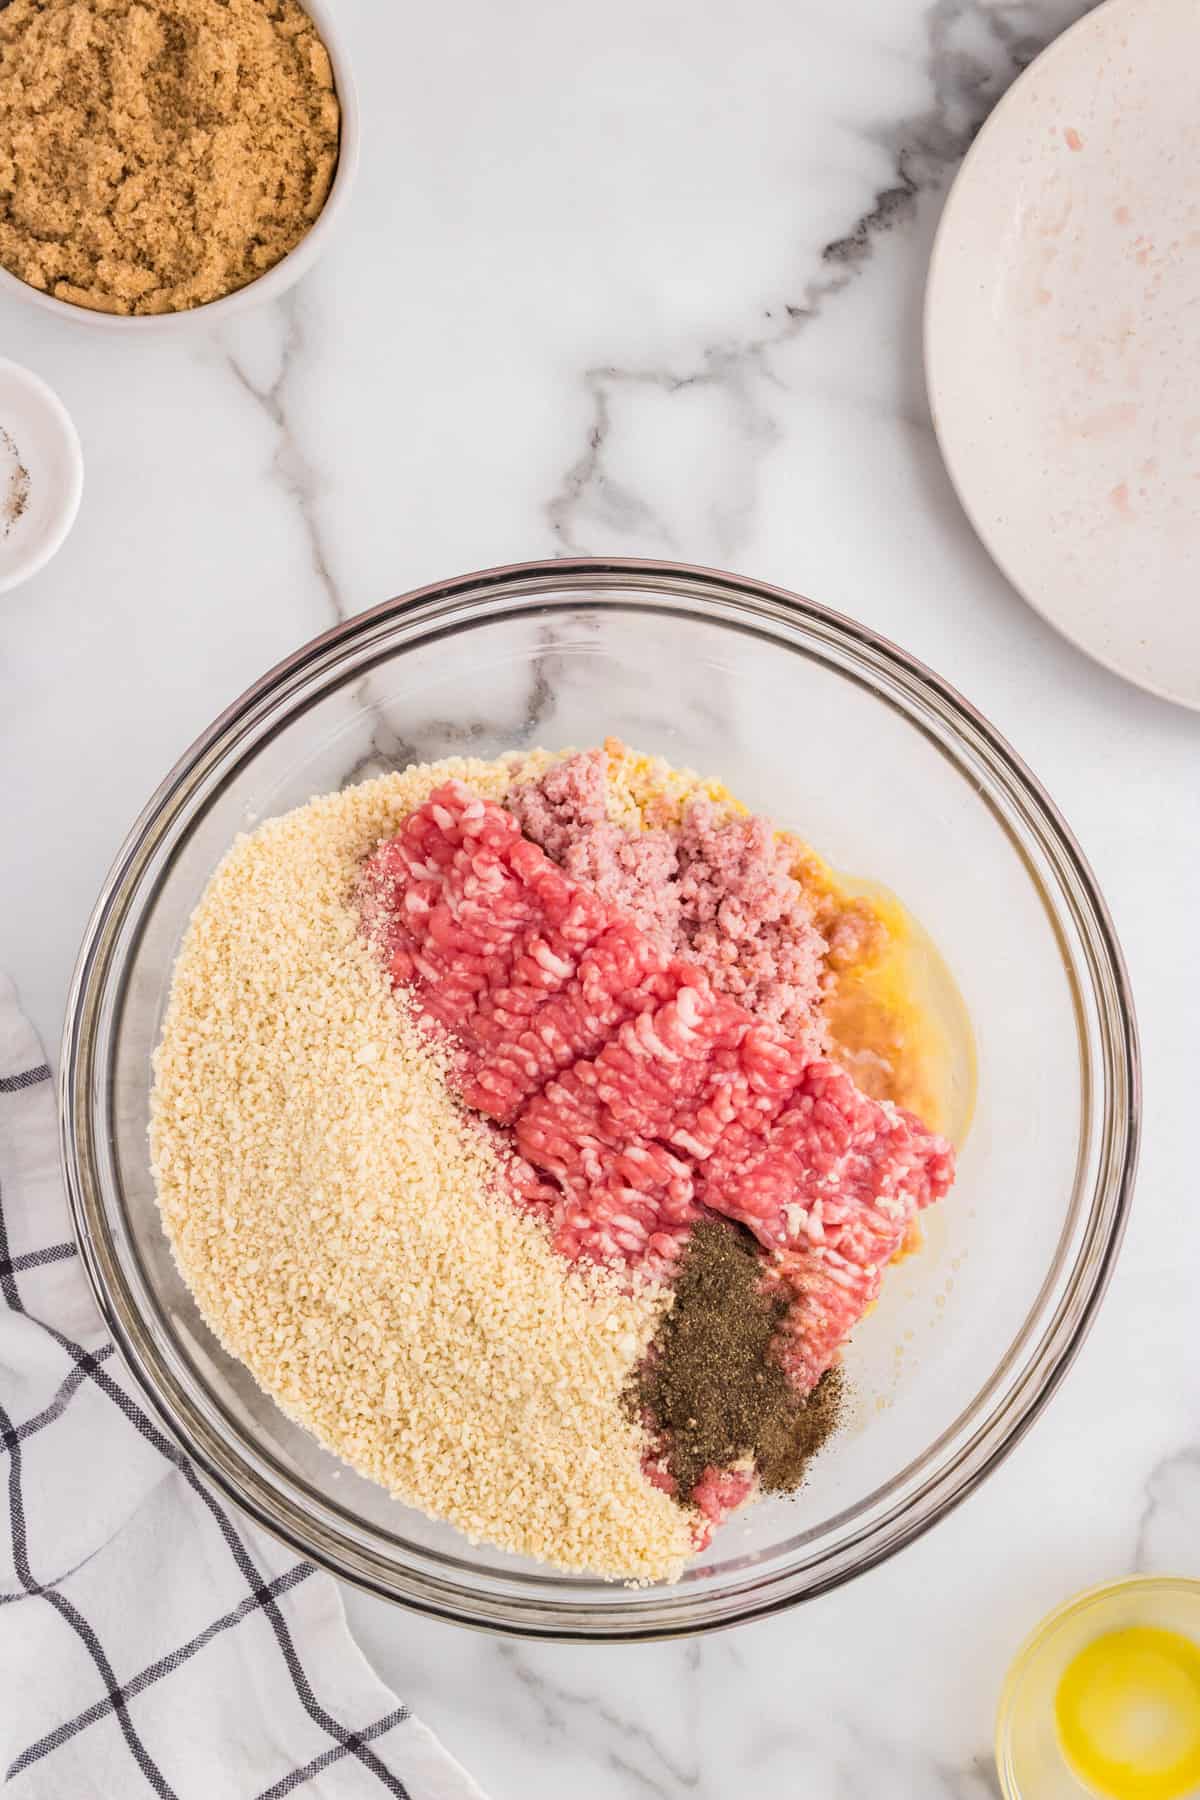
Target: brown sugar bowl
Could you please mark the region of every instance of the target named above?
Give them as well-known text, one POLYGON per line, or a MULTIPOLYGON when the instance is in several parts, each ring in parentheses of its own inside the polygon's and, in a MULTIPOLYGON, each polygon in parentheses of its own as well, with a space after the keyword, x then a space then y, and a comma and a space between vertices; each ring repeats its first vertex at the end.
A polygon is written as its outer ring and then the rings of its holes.
POLYGON ((37 285, 0 264, 0 299, 9 294, 61 317, 104 330, 129 333, 176 332, 202 323, 206 328, 239 312, 279 297, 306 273, 323 251, 348 198, 358 164, 360 127, 358 102, 344 42, 328 0, 297 0, 327 55, 339 115, 336 160, 321 210, 290 249, 261 273, 216 297, 162 311, 122 312, 80 302, 37 285))

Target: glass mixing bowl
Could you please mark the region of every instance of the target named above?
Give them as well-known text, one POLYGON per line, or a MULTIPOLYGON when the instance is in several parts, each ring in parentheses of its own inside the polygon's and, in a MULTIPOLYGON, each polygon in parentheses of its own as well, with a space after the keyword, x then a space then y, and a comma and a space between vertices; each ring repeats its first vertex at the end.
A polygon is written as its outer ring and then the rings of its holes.
POLYGON ((1014 1446, 1075 1355, 1110 1276, 1131 1194, 1138 1128, 1137 1042, 1128 986, 1111 923, 1080 850, 1039 785, 983 718, 934 675, 857 624, 762 583, 695 569, 642 562, 554 561, 477 574, 390 602, 335 628, 278 665, 216 720, 161 785, 126 840, 89 924, 70 998, 61 1065, 63 1154, 82 1255, 112 1333, 161 1422, 229 1499, 304 1555, 379 1594, 457 1622, 553 1638, 636 1638, 692 1632, 767 1614, 861 1573, 935 1523, 1014 1446), (928 1218, 925 1250, 897 1265, 846 1356, 856 1415, 818 1460, 798 1498, 763 1501, 725 1526, 677 1586, 636 1589, 565 1575, 467 1541, 354 1474, 284 1417, 210 1335, 177 1272, 160 1225, 146 1149, 151 1063, 180 936, 214 866, 235 835, 271 815, 380 769, 465 752, 488 758, 513 747, 588 745, 609 734, 720 778, 743 800, 805 836, 839 869, 893 888, 932 936, 957 980, 974 1026, 978 1057, 977 1107, 954 1191, 928 1218))

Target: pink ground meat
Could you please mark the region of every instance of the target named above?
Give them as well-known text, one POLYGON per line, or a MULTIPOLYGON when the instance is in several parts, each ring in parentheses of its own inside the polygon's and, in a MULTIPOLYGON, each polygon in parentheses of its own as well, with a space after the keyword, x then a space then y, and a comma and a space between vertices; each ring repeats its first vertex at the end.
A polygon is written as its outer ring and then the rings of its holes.
POLYGON ((771 1275, 796 1298, 785 1327, 782 1357, 802 1391, 816 1382, 871 1299, 916 1210, 943 1195, 954 1174, 951 1148, 908 1115, 864 1096, 845 1072, 720 988, 709 965, 668 953, 609 902, 584 888, 522 834, 513 815, 453 782, 440 789, 366 865, 360 888, 364 925, 387 960, 394 983, 412 988, 427 1016, 450 1030, 463 1050, 459 1084, 472 1106, 513 1129, 515 1195, 546 1219, 561 1252, 668 1273, 694 1221, 715 1212, 745 1224, 769 1254, 771 1275))
POLYGON ((813 922, 809 901, 789 870, 790 854, 766 818, 731 816, 702 796, 690 800, 678 828, 631 831, 606 818, 607 752, 595 749, 570 756, 536 780, 515 785, 508 802, 523 831, 572 877, 609 902, 669 954, 683 955, 703 969, 719 991, 740 1000, 747 1010, 820 1048, 825 1043, 819 1012, 826 945, 813 922))
POLYGON ((634 927, 618 921, 608 927, 579 957, 572 972, 553 988, 514 982, 481 995, 473 1023, 481 1047, 479 1057, 462 1091, 467 1102, 502 1123, 511 1123, 523 1101, 543 1088, 554 1075, 599 1050, 624 1021, 652 1007, 670 991, 669 960, 634 927))

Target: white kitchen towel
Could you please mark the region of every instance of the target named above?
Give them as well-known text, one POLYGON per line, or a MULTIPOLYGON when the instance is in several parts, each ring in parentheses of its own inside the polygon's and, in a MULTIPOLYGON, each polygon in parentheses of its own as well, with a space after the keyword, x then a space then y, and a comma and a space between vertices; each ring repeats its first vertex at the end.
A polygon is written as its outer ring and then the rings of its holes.
POLYGON ((11 1530, 6 1548, 0 1531, 0 1790, 22 1800, 134 1800, 143 1793, 186 1800, 279 1800, 287 1794, 335 1800, 388 1795, 417 1800, 484 1800, 480 1789, 376 1677, 350 1637, 335 1583, 225 1507, 148 1415, 102 1326, 73 1243, 59 1165, 53 1086, 42 1053, 8 980, 0 974, 0 1468, 11 1530))

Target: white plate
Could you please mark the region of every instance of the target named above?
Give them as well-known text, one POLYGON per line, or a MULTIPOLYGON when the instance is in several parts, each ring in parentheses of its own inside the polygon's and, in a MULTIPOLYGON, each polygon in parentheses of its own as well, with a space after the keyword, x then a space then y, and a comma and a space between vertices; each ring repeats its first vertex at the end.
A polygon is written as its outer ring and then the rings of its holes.
POLYGON ((1200 0, 1109 0, 1053 43, 1005 96, 977 138, 952 189, 935 243, 926 298, 924 355, 934 424, 947 467, 967 514, 994 558, 1023 596, 1071 640, 1111 669, 1157 694, 1200 709, 1200 0))

